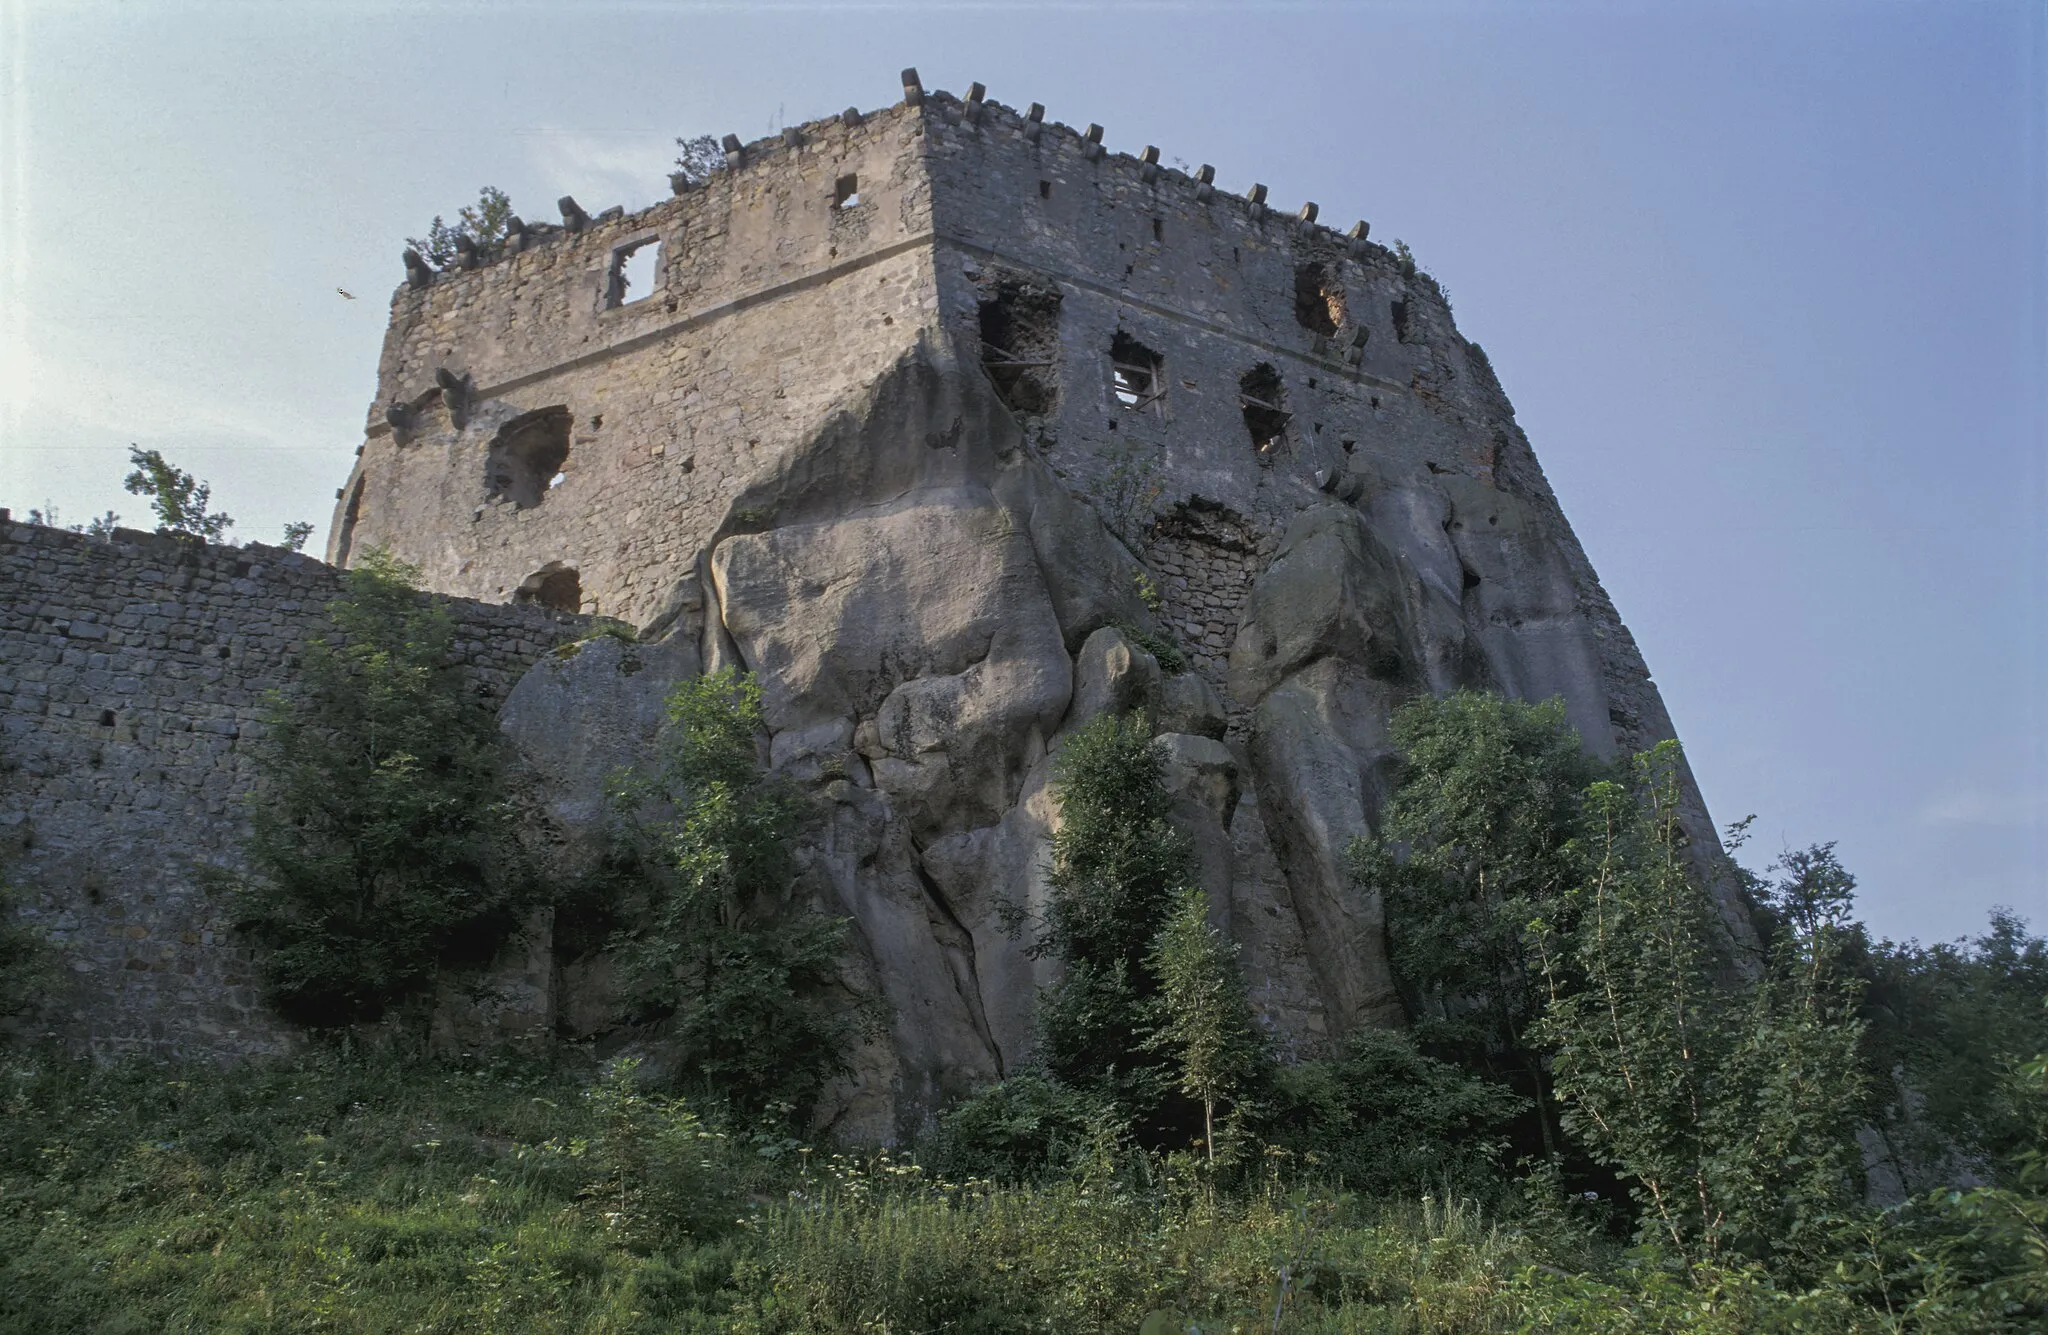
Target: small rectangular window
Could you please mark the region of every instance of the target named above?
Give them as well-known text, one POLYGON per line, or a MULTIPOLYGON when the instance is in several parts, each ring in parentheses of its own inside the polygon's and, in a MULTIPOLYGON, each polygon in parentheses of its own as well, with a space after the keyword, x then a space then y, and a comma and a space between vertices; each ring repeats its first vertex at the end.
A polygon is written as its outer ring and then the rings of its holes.
POLYGON ((1041 199, 1049 199, 1052 192, 1052 182, 1047 179, 1041 179, 1038 183, 1038 191, 1041 199))
POLYGON ((1112 392, 1119 403, 1132 410, 1143 410, 1161 403, 1165 393, 1161 357, 1128 335, 1120 331, 1115 335, 1111 350, 1112 392))
POLYGON ((658 239, 648 238, 618 247, 613 252, 607 276, 606 308, 615 308, 641 300, 652 295, 659 283, 660 243, 658 239))
POLYGON ((835 211, 856 208, 862 203, 857 174, 851 173, 840 177, 835 181, 833 207, 835 211))

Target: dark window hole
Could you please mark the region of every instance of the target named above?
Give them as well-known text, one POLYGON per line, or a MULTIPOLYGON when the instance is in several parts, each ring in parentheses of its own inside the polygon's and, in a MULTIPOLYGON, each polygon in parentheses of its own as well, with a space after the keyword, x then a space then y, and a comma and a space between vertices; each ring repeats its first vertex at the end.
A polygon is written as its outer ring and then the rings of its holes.
POLYGON ((857 208, 862 203, 857 174, 850 173, 840 177, 834 182, 833 207, 836 211, 857 208))
POLYGON ((1262 453, 1272 453, 1283 442, 1285 430, 1291 415, 1283 406, 1284 385, 1276 369, 1271 363, 1260 363, 1244 374, 1240 381, 1240 401, 1245 425, 1256 449, 1262 453))
POLYGON ((1016 280, 998 282, 993 297, 979 304, 979 324, 983 365, 999 397, 1012 411, 1021 415, 1048 415, 1056 403, 1055 363, 1059 344, 1060 294, 1055 290, 1016 280))
POLYGON ((1052 192, 1052 183, 1050 180, 1042 179, 1038 183, 1038 193, 1042 199, 1049 199, 1052 192))
POLYGON ((1154 218, 1151 222, 1153 237, 1155 243, 1163 244, 1163 220, 1154 218))
POLYGON ((99 717, 99 726, 112 728, 116 725, 117 717, 115 711, 109 710, 101 710, 99 717))
POLYGON ((572 613, 580 612, 581 605, 580 578, 577 570, 560 562, 551 562, 524 580, 512 596, 515 604, 535 604, 553 610, 572 613))
POLYGON ((223 645, 218 647, 217 654, 219 658, 224 660, 230 658, 230 646, 223 645))
POLYGON ((1299 324, 1314 333, 1326 337, 1334 336, 1344 321, 1346 313, 1345 295, 1341 284, 1322 262, 1313 261, 1297 267, 1295 281, 1295 316, 1299 324))
POLYGON ((1410 341, 1410 327, 1411 315, 1410 304, 1406 298, 1391 303, 1390 314, 1397 340, 1404 343, 1410 341))
POLYGON ((1479 586, 1481 582, 1481 576, 1468 566, 1463 566, 1462 571, 1462 589, 1469 591, 1479 586))
POLYGON ((572 415, 566 407, 556 406, 523 415, 502 426, 486 453, 486 490, 489 499, 509 499, 518 510, 540 506, 550 488, 558 484, 570 452, 572 415))

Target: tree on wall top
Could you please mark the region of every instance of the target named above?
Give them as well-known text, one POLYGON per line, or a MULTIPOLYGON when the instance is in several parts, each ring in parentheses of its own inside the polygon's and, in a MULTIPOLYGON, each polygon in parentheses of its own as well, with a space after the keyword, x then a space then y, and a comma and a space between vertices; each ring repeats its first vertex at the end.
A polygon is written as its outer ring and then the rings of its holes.
POLYGON ((447 225, 439 214, 434 217, 425 238, 408 238, 407 244, 436 266, 445 268, 456 259, 458 238, 467 237, 480 249, 488 249, 504 240, 513 216, 512 204, 507 193, 488 185, 481 188, 477 204, 460 209, 455 226, 447 225))
POLYGON ((225 513, 209 511, 210 485, 169 463, 159 451, 130 444, 130 459, 133 469, 123 482, 127 492, 148 497, 158 522, 156 531, 160 534, 190 536, 209 541, 222 541, 235 521, 225 513))

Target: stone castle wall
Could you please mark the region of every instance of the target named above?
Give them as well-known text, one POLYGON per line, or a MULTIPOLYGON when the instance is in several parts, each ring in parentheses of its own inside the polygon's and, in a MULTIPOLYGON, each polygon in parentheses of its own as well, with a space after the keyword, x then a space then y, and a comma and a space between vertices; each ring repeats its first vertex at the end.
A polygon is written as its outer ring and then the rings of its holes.
POLYGON ((579 607, 644 625, 676 611, 679 581, 695 586, 694 561, 752 478, 843 410, 913 347, 931 319, 929 190, 919 167, 923 122, 899 109, 816 123, 744 150, 739 165, 638 214, 597 218, 580 231, 533 230, 515 252, 396 292, 365 449, 338 498, 330 557, 341 564, 367 544, 389 544, 422 565, 428 587, 494 601, 514 598, 527 578, 552 566, 575 570, 579 607), (528 506, 489 493, 491 454, 507 423, 554 408, 567 415, 572 433, 559 481, 528 506), (652 290, 611 305, 607 281, 620 249, 653 240, 660 248, 652 290), (394 402, 410 412, 398 427, 386 415, 394 402), (437 372, 464 385, 442 393, 437 372))
MULTIPOLYGON (((202 883, 205 868, 235 866, 253 781, 252 754, 272 691, 288 687, 306 641, 328 629, 325 608, 339 593, 340 572, 310 557, 254 544, 236 549, 118 529, 111 542, 40 526, 0 521, 0 834, 0 875, 23 893, 25 914, 61 946, 62 985, 34 1021, 36 1028, 100 1055, 231 1056, 282 1049, 291 1037, 260 1004, 250 950, 229 929, 227 905, 202 883)), ((546 610, 444 599, 457 624, 458 652, 479 693, 500 700, 535 660, 588 623, 546 610)))

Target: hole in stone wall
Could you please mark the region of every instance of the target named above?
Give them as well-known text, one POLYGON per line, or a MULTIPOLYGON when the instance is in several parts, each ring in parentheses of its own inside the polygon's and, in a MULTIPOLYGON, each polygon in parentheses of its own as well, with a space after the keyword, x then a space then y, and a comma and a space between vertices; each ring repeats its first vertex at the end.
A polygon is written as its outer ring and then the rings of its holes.
POLYGON ((834 185, 833 208, 841 210, 858 207, 861 203, 858 178, 857 174, 851 173, 837 178, 834 185))
POLYGON ((569 456, 573 417, 567 407, 555 406, 525 414, 502 427, 488 449, 486 460, 486 486, 489 499, 510 499, 518 510, 536 507, 542 503, 569 456))
POLYGON ((1154 242, 1163 244, 1163 219, 1153 218, 1151 224, 1154 242))
POLYGON ((979 304, 979 322, 983 364, 1000 399, 1014 412, 1024 415, 1043 415, 1052 412, 1056 399, 1055 361, 1059 345, 1060 294, 1056 291, 1017 280, 1003 280, 996 285, 994 297, 979 304))
POLYGON ((1142 409, 1156 404, 1163 398, 1164 390, 1161 374, 1162 362, 1160 356, 1120 330, 1113 339, 1111 351, 1112 373, 1112 390, 1117 400, 1127 408, 1142 409))
POLYGON ((114 710, 101 710, 99 717, 99 725, 103 727, 115 727, 117 719, 114 710))
POLYGON ((1297 322, 1314 333, 1327 337, 1335 335, 1345 319, 1346 312, 1345 297, 1341 284, 1322 262, 1311 262, 1297 267, 1295 283, 1295 314, 1297 322))
POLYGON ((659 261, 661 245, 658 239, 649 238, 619 247, 613 251, 607 277, 606 302, 608 308, 614 308, 644 299, 654 293, 659 281, 659 261))
POLYGON ((1291 415, 1282 405, 1284 386, 1276 369, 1271 363, 1259 363, 1240 379, 1240 398, 1244 421, 1255 447, 1262 453, 1271 453, 1283 443, 1285 430, 1291 415))
POLYGON ((1410 310, 1409 303, 1405 298, 1391 303, 1390 314, 1397 340, 1404 343, 1410 341, 1410 310))
POLYGON ((346 567, 351 550, 354 530, 359 518, 363 486, 363 480, 359 475, 350 491, 347 505, 344 511, 335 545, 335 561, 338 566, 346 567))
POLYGON ((560 562, 551 562, 531 575, 515 590, 512 601, 516 604, 536 604, 553 610, 572 613, 579 612, 581 607, 580 577, 577 570, 560 562))
POLYGON ((1052 192, 1052 181, 1045 179, 1041 179, 1038 184, 1038 191, 1041 199, 1049 199, 1052 192))

